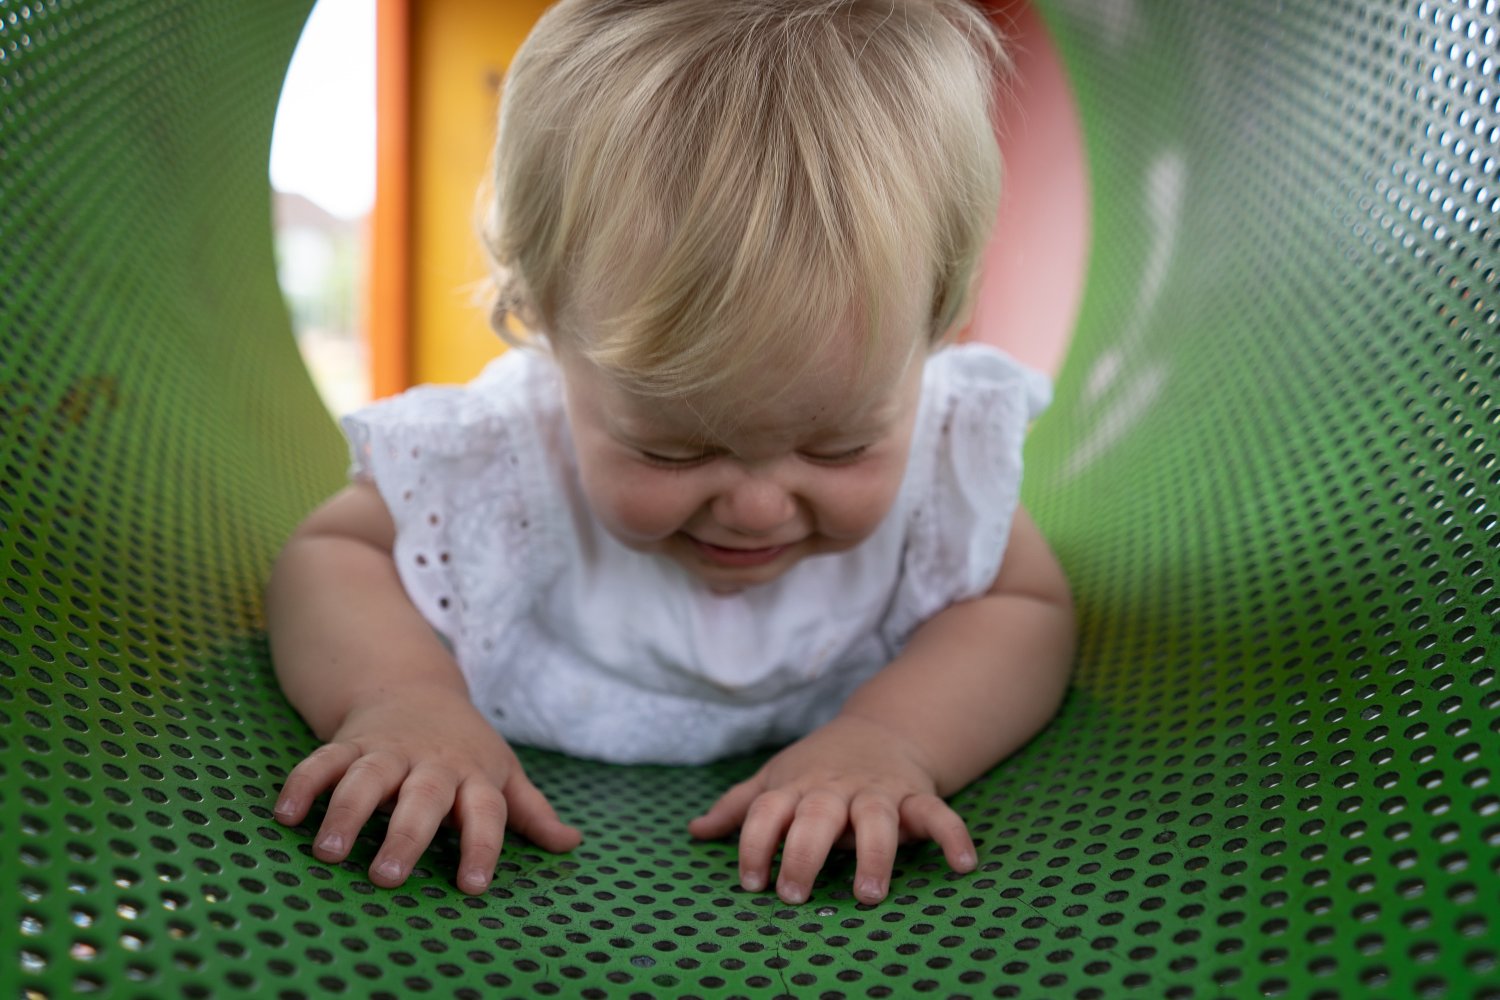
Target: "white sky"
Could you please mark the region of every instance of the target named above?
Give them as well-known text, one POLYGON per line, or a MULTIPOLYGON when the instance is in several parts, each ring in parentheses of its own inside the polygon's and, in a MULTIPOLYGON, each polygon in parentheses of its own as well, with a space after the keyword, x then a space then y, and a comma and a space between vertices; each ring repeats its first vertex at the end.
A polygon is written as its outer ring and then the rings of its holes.
POLYGON ((270 161, 270 180, 277 190, 302 194, 333 214, 349 219, 367 214, 373 201, 375 165, 375 0, 317 0, 292 60, 275 120, 270 161))

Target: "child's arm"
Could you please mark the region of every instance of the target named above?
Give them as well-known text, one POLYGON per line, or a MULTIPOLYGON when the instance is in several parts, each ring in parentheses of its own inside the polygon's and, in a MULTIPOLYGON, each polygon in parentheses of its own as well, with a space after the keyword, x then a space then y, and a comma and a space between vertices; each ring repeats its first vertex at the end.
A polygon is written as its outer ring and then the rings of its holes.
POLYGON ((318 794, 333 788, 327 813, 315 840, 314 855, 332 863, 346 858, 358 832, 382 802, 395 799, 386 837, 369 870, 372 881, 387 887, 403 883, 445 817, 460 827, 459 887, 468 893, 482 892, 491 880, 508 824, 548 851, 570 850, 580 840, 577 830, 562 823, 540 792, 530 783, 508 745, 473 706, 457 664, 406 595, 390 555, 396 528, 374 486, 355 482, 306 518, 280 555, 266 592, 274 665, 285 694, 325 744, 300 763, 287 778, 275 808, 276 819, 291 826, 304 820, 318 794))
POLYGON ((914 837, 936 840, 955 869, 968 872, 977 862, 965 823, 943 800, 1024 744, 1053 716, 1064 694, 1075 643, 1074 613, 1067 579, 1033 521, 1018 509, 1002 567, 988 593, 946 609, 916 630, 904 653, 853 694, 833 721, 777 754, 752 778, 733 787, 689 827, 695 837, 718 837, 740 826, 740 874, 742 885, 754 892, 766 887, 776 846, 784 842, 777 891, 790 904, 804 901, 832 846, 852 841, 856 851, 855 894, 862 902, 877 902, 885 897, 898 842, 914 837))

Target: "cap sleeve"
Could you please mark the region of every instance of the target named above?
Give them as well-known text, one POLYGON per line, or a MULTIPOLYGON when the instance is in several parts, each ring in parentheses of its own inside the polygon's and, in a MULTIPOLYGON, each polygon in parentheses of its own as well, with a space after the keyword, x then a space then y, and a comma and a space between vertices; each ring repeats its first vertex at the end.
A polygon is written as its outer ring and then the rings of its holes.
POLYGON ((988 345, 968 344, 942 350, 930 359, 924 382, 924 405, 914 446, 927 450, 912 460, 925 478, 911 512, 902 574, 886 637, 894 649, 901 648, 916 627, 951 604, 977 596, 990 588, 999 571, 1018 501, 1023 468, 1022 451, 1028 426, 1051 401, 1049 379, 988 345))
POLYGON ((469 638, 469 614, 494 616, 517 612, 546 572, 557 546, 549 544, 548 482, 536 421, 543 396, 538 365, 547 363, 508 352, 468 386, 420 386, 352 413, 340 421, 350 446, 352 476, 375 484, 397 526, 393 557, 409 597, 429 623, 458 647, 469 638))

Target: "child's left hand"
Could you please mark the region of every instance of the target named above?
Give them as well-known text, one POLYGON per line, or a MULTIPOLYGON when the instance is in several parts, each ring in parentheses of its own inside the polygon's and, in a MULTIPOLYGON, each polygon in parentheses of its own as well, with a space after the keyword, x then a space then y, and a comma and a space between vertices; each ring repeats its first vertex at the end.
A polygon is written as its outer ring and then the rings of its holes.
POLYGON ((964 821, 936 793, 934 780, 907 739, 874 721, 842 715, 772 757, 753 777, 730 788, 707 813, 688 824, 691 835, 705 839, 721 837, 740 826, 740 881, 746 891, 761 891, 769 884, 770 868, 777 846, 784 841, 776 894, 787 903, 804 903, 833 845, 852 846, 856 849, 855 895, 861 902, 875 904, 886 896, 898 843, 923 837, 938 842, 952 868, 963 873, 975 869, 977 855, 964 821))

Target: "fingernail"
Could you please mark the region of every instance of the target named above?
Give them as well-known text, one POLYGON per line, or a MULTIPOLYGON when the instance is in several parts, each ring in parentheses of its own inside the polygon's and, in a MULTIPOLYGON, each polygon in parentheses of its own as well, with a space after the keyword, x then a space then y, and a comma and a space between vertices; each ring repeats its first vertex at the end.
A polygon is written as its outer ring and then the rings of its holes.
POLYGON ((335 854, 341 854, 344 850, 345 846, 345 842, 342 836, 338 834, 328 834, 318 841, 316 846, 320 850, 326 853, 335 854))
POLYGON ((807 890, 799 884, 790 882, 783 882, 779 887, 778 893, 785 902, 792 904, 799 904, 807 900, 807 890))
POLYGON ((867 876, 858 880, 856 888, 856 895, 864 899, 877 901, 884 898, 885 888, 881 880, 872 876, 867 876))
POLYGON ((295 811, 294 805, 289 801, 279 801, 274 808, 274 815, 280 818, 285 818, 291 816, 295 811))
POLYGON ((741 885, 744 890, 750 892, 759 892, 763 890, 766 884, 764 877, 757 873, 741 873, 741 885))
POLYGON ((959 855, 957 862, 958 869, 965 872, 973 870, 977 865, 977 857, 971 852, 966 851, 959 855))
POLYGON ((464 885, 474 889, 482 889, 488 886, 492 879, 491 875, 483 869, 473 868, 465 871, 461 877, 461 881, 464 885))
POLYGON ((374 874, 386 880, 400 880, 403 875, 402 867, 399 862, 392 860, 380 862, 375 866, 374 874))

